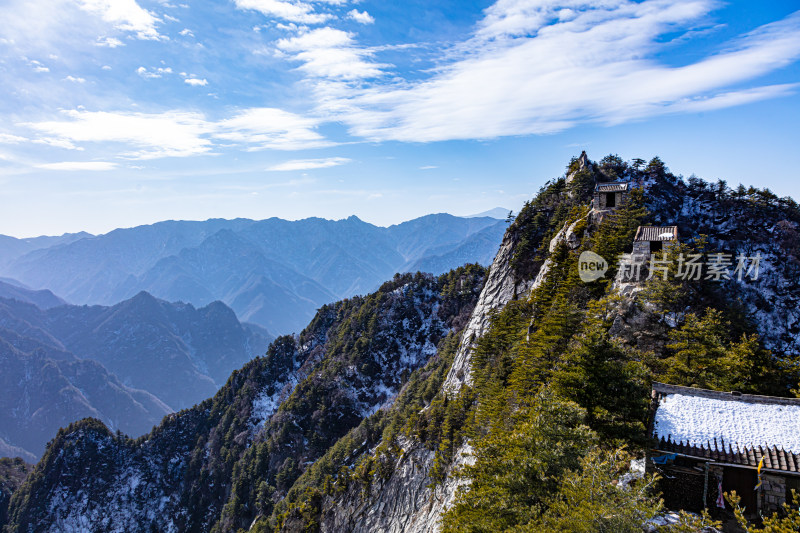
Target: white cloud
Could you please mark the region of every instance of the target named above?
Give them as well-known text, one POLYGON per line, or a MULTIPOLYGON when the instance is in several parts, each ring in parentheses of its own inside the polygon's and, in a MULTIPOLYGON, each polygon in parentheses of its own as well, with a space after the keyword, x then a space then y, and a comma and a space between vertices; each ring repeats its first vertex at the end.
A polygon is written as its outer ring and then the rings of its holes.
POLYGON ((325 13, 316 13, 312 5, 299 1, 292 2, 280 0, 234 0, 236 5, 239 9, 259 11, 266 16, 280 18, 288 21, 306 24, 318 24, 326 21, 332 18, 332 15, 325 13))
POLYGON ((276 44, 279 51, 290 54, 291 59, 304 63, 298 69, 313 77, 349 80, 372 78, 380 76, 383 68, 389 65, 371 62, 366 59, 374 53, 370 50, 356 47, 351 34, 334 28, 324 27, 307 32, 295 37, 279 40, 276 44))
POLYGON ((249 150, 271 149, 286 150, 295 150, 328 146, 333 144, 314 130, 321 121, 315 119, 304 117, 275 108, 252 108, 243 111, 232 117, 216 123, 215 137, 221 139, 249 145, 249 150))
POLYGON ((48 137, 46 136, 31 140, 33 143, 38 144, 50 146, 57 148, 79 151, 83 151, 85 149, 76 145, 68 139, 64 138, 52 137, 48 137))
POLYGON ((107 70, 105 71, 112 70, 112 67, 108 65, 105 65, 100 68, 103 70, 107 70))
POLYGON ((161 21, 152 13, 144 9, 134 0, 79 0, 80 7, 86 11, 100 17, 106 22, 111 24, 119 30, 132 32, 140 39, 157 39, 161 38, 156 29, 156 24, 161 21))
POLYGON ((85 83, 85 78, 79 77, 75 77, 71 75, 69 75, 63 79, 66 81, 68 81, 76 83, 85 83))
POLYGON ((353 9, 347 13, 347 17, 361 24, 371 24, 375 22, 375 20, 366 10, 360 13, 357 9, 353 9))
POLYGON ((32 60, 28 62, 30 63, 29 64, 32 68, 34 72, 41 73, 45 73, 50 71, 50 69, 42 64, 42 63, 36 60, 32 60))
POLYGON ((123 143, 128 150, 121 155, 133 158, 177 157, 201 154, 212 151, 212 142, 202 136, 213 129, 200 114, 176 111, 157 114, 97 112, 81 111, 67 111, 63 113, 69 120, 31 123, 25 125, 43 134, 45 138, 61 140, 76 147, 76 143, 123 143))
POLYGON ((18 144, 27 141, 27 139, 23 137, 18 136, 9 134, 0 133, 0 144, 18 144))
MULTIPOLYGON (((63 112, 65 120, 58 120, 20 124, 39 133, 31 142, 72 150, 83 150, 87 142, 110 151, 114 156, 135 159, 147 159, 163 157, 185 157, 211 153, 215 147, 240 146, 249 151, 269 149, 280 150, 295 150, 330 146, 334 144, 315 131, 320 121, 273 108, 252 108, 241 111, 229 118, 212 122, 200 113, 173 111, 156 114, 75 110, 63 112), (115 145, 123 145, 120 150, 115 145)), ((26 139, 14 136, 7 141, 21 142, 26 139)))
POLYGON ((305 170, 327 168, 342 165, 351 162, 351 159, 340 157, 331 157, 333 158, 315 159, 310 159, 290 160, 270 167, 265 170, 269 171, 290 171, 305 170))
POLYGON ((49 170, 74 171, 103 171, 115 169, 118 165, 112 162, 102 162, 98 161, 86 162, 61 162, 36 165, 37 168, 49 170))
POLYGON ((640 3, 629 0, 500 0, 487 9, 472 38, 458 46, 449 60, 421 81, 391 80, 362 89, 329 82, 317 85, 321 108, 349 125, 352 134, 374 140, 427 141, 492 138, 509 135, 553 133, 586 122, 613 124, 661 114, 731 106, 797 91, 794 86, 753 87, 726 93, 726 88, 752 80, 800 59, 800 12, 744 36, 720 52, 677 67, 658 62, 658 54, 664 50, 663 35, 681 35, 681 30, 694 30, 717 5, 716 0, 646 0, 640 3))
POLYGON ((424 165, 426 166, 421 166, 420 165, 419 170, 428 170, 440 168, 438 166, 432 165, 424 165))
POLYGON ((194 35, 192 31, 190 29, 186 28, 182 30, 178 33, 182 36, 185 36, 194 37, 194 35))
POLYGON ((165 74, 170 74, 173 72, 171 67, 160 67, 153 70, 149 70, 143 66, 140 66, 136 71, 139 76, 146 79, 152 79, 161 78, 165 74))
POLYGON ((122 46, 125 46, 123 42, 117 38, 111 37, 99 37, 95 43, 96 46, 104 47, 115 48, 122 46))
POLYGON ((192 86, 206 86, 208 83, 206 79, 190 78, 188 78, 184 80, 184 82, 192 86))

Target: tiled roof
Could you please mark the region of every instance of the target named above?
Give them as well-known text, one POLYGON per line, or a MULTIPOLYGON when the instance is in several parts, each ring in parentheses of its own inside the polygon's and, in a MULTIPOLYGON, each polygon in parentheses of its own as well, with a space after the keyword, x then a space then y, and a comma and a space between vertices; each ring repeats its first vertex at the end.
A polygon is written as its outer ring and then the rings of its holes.
POLYGON ((634 241, 666 241, 677 240, 678 230, 678 226, 641 226, 638 228, 634 241))
POLYGON ((800 473, 800 399, 781 398, 721 392, 653 383, 653 399, 655 407, 651 436, 658 440, 658 450, 705 458, 714 461, 753 467, 757 466, 763 456, 765 468, 796 473, 800 473))
POLYGON ((622 183, 598 183, 596 186, 596 191, 601 192, 618 192, 627 191, 629 188, 631 182, 624 182, 622 183))
POLYGON ((707 459, 714 462, 757 468, 762 456, 764 460, 763 468, 794 473, 800 473, 800 454, 791 453, 773 446, 772 448, 754 447, 745 448, 733 447, 724 443, 710 442, 705 445, 695 446, 686 444, 682 441, 678 443, 661 437, 657 445, 657 450, 672 453, 707 459))

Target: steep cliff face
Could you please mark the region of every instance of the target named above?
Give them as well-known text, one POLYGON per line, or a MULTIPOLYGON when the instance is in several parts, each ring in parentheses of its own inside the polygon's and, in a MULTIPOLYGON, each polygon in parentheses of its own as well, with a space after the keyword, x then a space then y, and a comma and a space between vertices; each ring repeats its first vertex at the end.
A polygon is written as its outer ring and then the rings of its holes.
MULTIPOLYGON (((458 447, 440 482, 434 480, 432 474, 437 454, 416 438, 402 438, 399 443, 402 451, 391 468, 392 474, 388 480, 376 480, 366 493, 361 486, 350 486, 344 494, 327 498, 323 501, 320 524, 320 531, 338 532, 342 531, 363 532, 382 531, 394 533, 418 533, 439 531, 442 513, 452 505, 457 489, 465 482, 452 474, 461 466, 472 461, 470 444, 466 441, 458 447)), ((506 233, 491 267, 485 284, 467 325, 461 334, 457 350, 441 390, 452 396, 457 395, 462 386, 471 386, 471 355, 477 342, 490 327, 492 315, 514 299, 526 297, 531 290, 543 282, 550 268, 547 260, 540 265, 533 278, 521 279, 512 265, 519 237, 516 227, 512 227, 506 233)), ((548 251, 566 240, 565 231, 560 231, 548 244, 548 251)))
POLYGON ((511 262, 517 238, 513 231, 507 231, 503 238, 500 248, 489 270, 489 274, 477 304, 463 333, 461 342, 444 386, 449 390, 456 391, 464 384, 470 384, 470 355, 476 341, 488 329, 492 312, 501 308, 509 301, 521 294, 525 294, 531 288, 531 280, 517 280, 511 267, 511 262))
POLYGON ((457 489, 463 483, 451 474, 455 469, 470 461, 470 447, 466 444, 459 449, 456 459, 448 469, 445 482, 432 487, 430 472, 436 454, 410 439, 402 439, 401 444, 403 451, 401 457, 394 466, 394 474, 387 482, 373 484, 366 495, 360 487, 353 486, 341 497, 327 501, 321 517, 321 531, 364 533, 379 531, 390 533, 425 532, 438 530, 441 514, 451 505, 457 489))

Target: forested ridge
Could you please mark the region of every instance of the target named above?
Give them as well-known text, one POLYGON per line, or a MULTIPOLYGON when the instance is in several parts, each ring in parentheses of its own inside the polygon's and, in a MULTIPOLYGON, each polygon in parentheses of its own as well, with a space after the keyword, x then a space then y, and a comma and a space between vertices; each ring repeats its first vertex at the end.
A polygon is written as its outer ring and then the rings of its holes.
MULTIPOLYGON (((415 441, 436 452, 429 476, 431 484, 441 483, 458 450, 468 449, 475 461, 451 473, 465 482, 441 522, 444 531, 641 531, 644 522, 661 510, 658 482, 648 478, 632 491, 618 491, 614 484, 646 446, 650 385, 654 381, 720 390, 784 396, 800 395, 797 345, 785 340, 797 334, 797 324, 785 315, 782 324, 760 324, 765 308, 797 300, 800 210, 791 198, 779 198, 767 190, 739 187, 732 190, 723 182, 712 185, 693 177, 686 180, 672 175, 660 160, 625 162, 613 155, 582 169, 575 158, 566 170, 573 178, 552 180, 521 211, 509 229, 515 243, 512 264, 514 277, 531 279, 547 268, 543 282, 493 315, 490 330, 479 339, 471 359, 472 384, 455 391, 440 388, 455 346, 444 350, 413 378, 389 413, 368 418, 303 475, 271 519, 262 523, 263 530, 317 531, 326 512, 341 511, 335 506, 349 483, 359 487, 368 503, 369 486, 389 480, 395 460, 415 441), (742 288, 736 279, 719 283, 676 280, 674 265, 666 280, 657 277, 641 285, 633 295, 622 295, 614 283, 615 262, 604 279, 588 284, 579 279, 577 264, 580 251, 591 250, 610 260, 630 250, 638 226, 671 223, 681 227, 681 243, 669 252, 671 258, 715 249, 760 251, 781 261, 781 265, 768 265, 765 285, 742 288), (641 184, 616 211, 601 217, 588 216, 594 182, 627 179, 641 184), (580 244, 569 246, 563 235, 569 226, 580 244), (772 291, 776 277, 789 284, 780 295, 772 291)), ((684 518, 688 528, 698 527, 704 519, 684 518)))

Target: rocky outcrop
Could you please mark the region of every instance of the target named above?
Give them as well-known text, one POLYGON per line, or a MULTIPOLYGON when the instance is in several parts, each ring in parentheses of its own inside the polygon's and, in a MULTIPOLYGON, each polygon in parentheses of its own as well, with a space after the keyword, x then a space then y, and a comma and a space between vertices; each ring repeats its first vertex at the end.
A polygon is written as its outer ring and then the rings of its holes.
POLYGON ((322 531, 364 533, 379 531, 387 533, 419 533, 439 530, 440 516, 453 502, 458 486, 464 483, 450 473, 472 459, 471 449, 467 443, 459 450, 444 482, 432 488, 429 473, 435 454, 408 438, 400 442, 404 450, 396 464, 394 474, 386 483, 372 484, 366 496, 359 484, 353 484, 344 496, 334 500, 329 497, 325 503, 321 526, 322 531))
POLYGON ((577 174, 577 173, 587 167, 591 167, 591 163, 588 158, 585 151, 582 152, 578 159, 578 168, 567 174, 566 179, 566 183, 570 184, 577 174))
POLYGON ((640 307, 633 296, 629 295, 622 298, 611 312, 609 318, 613 322, 609 331, 610 335, 643 352, 662 353, 664 349, 665 341, 669 329, 676 326, 679 318, 671 315, 662 316, 655 312, 652 306, 640 307))

